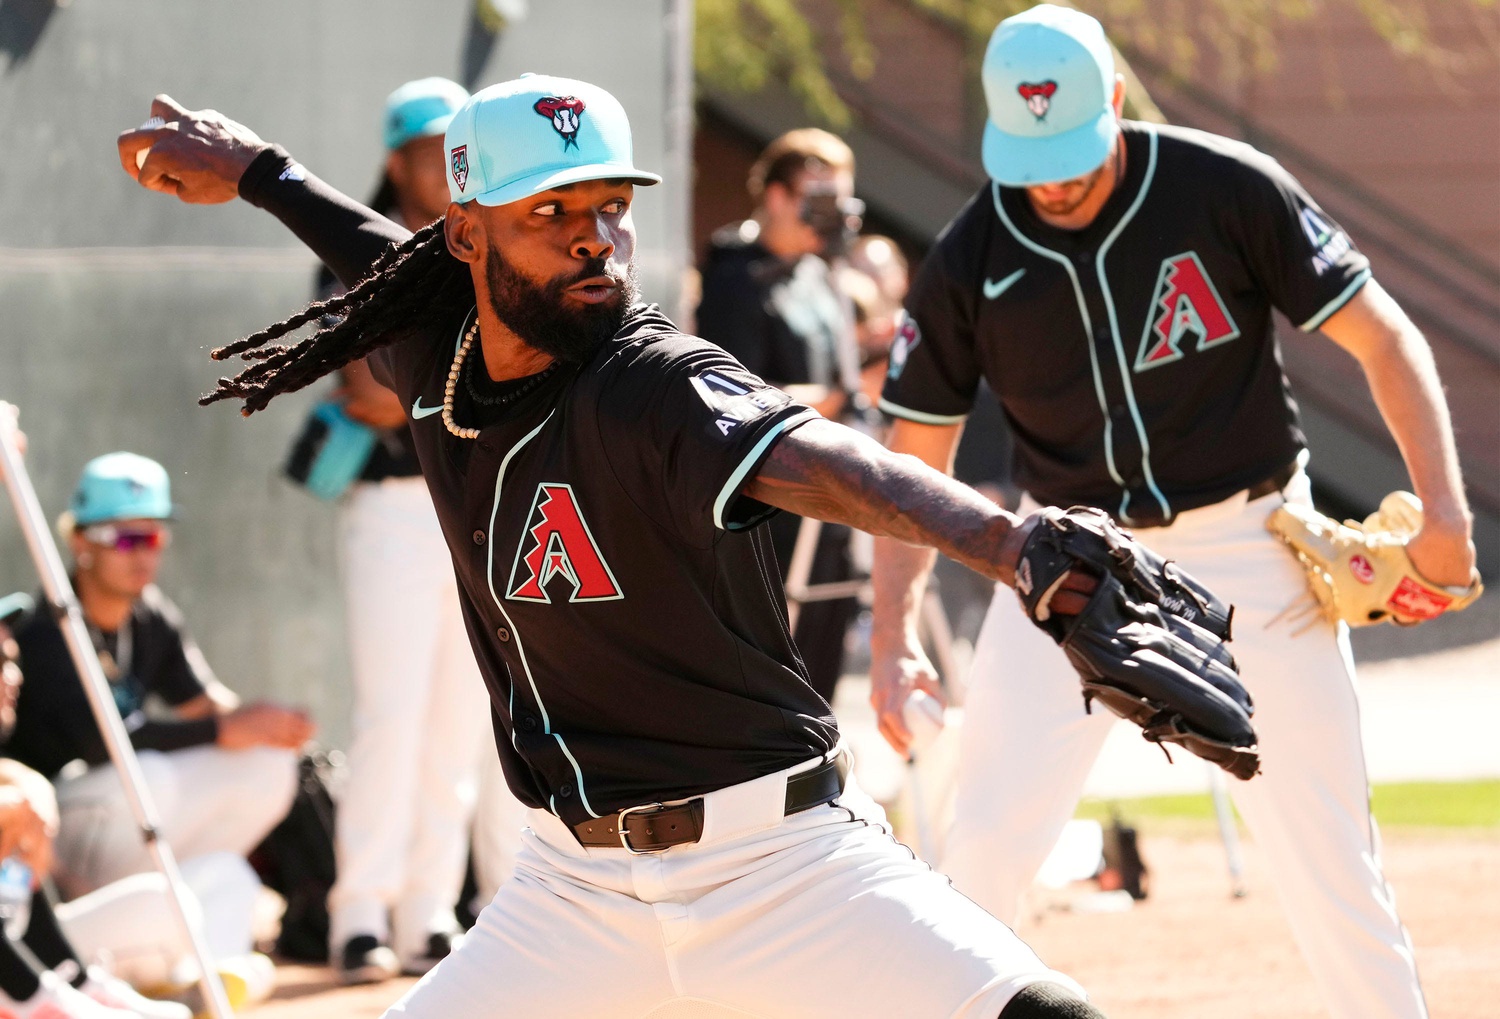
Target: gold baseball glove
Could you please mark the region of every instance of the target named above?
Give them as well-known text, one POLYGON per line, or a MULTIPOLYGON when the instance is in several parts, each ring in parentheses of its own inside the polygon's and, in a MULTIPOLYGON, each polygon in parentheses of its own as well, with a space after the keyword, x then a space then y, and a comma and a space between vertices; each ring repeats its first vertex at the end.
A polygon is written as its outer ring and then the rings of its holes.
POLYGON ((1415 569, 1406 551, 1407 541, 1422 527, 1422 503, 1411 493, 1399 491, 1386 495, 1379 508, 1362 522, 1351 520, 1340 523, 1305 505, 1285 503, 1268 518, 1266 528, 1287 544, 1305 568, 1310 588, 1328 619, 1359 627, 1389 621, 1401 625, 1413 625, 1469 606, 1484 591, 1477 570, 1467 587, 1441 586, 1428 581, 1415 569))

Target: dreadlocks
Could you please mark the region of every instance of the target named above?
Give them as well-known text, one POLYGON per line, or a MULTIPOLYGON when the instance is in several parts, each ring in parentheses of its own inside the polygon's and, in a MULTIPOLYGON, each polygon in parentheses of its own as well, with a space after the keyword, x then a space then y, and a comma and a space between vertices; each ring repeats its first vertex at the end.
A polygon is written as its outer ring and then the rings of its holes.
POLYGON ((237 356, 253 363, 231 378, 220 378, 214 390, 199 400, 201 406, 229 398, 242 398, 245 415, 264 409, 273 397, 298 390, 342 366, 409 336, 413 327, 431 322, 434 315, 466 309, 476 301, 468 266, 452 257, 447 249, 440 219, 385 251, 355 288, 325 301, 315 301, 290 318, 211 352, 215 361, 237 356), (326 315, 340 318, 297 343, 266 345, 326 315))

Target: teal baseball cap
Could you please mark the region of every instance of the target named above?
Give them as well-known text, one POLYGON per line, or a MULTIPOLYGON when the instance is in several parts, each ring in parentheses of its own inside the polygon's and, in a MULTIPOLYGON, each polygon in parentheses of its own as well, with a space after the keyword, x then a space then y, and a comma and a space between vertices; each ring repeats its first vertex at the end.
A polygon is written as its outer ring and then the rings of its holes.
POLYGON ((386 100, 384 139, 386 148, 393 151, 415 139, 443 134, 455 114, 469 98, 469 93, 463 86, 442 77, 429 77, 404 83, 391 93, 386 100))
POLYGON ((173 514, 168 476, 165 469, 153 460, 130 452, 115 452, 95 458, 85 465, 69 505, 70 523, 77 528, 103 522, 131 519, 169 519, 173 514))
POLYGON ((982 67, 982 81, 989 111, 982 142, 982 162, 987 174, 1001 185, 1019 187, 1061 182, 1085 175, 1103 165, 1120 129, 1111 104, 1116 77, 1113 52, 1099 21, 1079 11, 1050 4, 1042 4, 1000 22, 989 41, 982 67))
POLYGON ((613 95, 601 88, 579 80, 528 73, 514 80, 492 85, 474 94, 455 115, 444 136, 448 157, 448 186, 453 203, 477 202, 487 207, 504 205, 562 185, 591 180, 622 178, 636 184, 651 185, 662 181, 658 175, 637 169, 633 164, 632 136, 626 112, 613 95))

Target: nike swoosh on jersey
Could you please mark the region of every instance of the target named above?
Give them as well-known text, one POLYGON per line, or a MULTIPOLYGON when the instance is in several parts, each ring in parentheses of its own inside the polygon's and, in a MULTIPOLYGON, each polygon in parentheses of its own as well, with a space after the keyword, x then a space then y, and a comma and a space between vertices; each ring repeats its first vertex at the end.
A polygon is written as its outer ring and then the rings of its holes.
POLYGON ((1024 275, 1026 271, 1023 267, 998 282, 987 278, 983 282, 982 287, 985 298, 993 300, 998 298, 1024 275))
POLYGON ((441 404, 434 407, 424 407, 420 405, 420 396, 413 404, 411 410, 411 415, 414 420, 419 420, 424 418, 441 412, 443 408, 441 404))

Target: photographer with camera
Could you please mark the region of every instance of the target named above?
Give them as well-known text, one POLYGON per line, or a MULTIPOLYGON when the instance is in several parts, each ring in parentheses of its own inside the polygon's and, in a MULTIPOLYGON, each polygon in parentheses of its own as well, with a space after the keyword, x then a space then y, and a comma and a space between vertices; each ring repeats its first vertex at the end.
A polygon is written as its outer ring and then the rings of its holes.
MULTIPOLYGON (((756 204, 749 220, 723 227, 712 236, 702 271, 702 299, 696 315, 699 334, 728 351, 751 371, 833 420, 857 418, 868 405, 859 387, 859 356, 848 298, 841 293, 828 261, 843 257, 857 233, 864 204, 854 197, 854 156, 838 137, 814 127, 790 131, 769 143, 749 172, 747 187, 756 204)), ((794 635, 814 688, 829 702, 842 669, 844 634, 858 607, 854 599, 810 602, 800 610, 794 635)), ((818 584, 850 579, 852 572, 849 529, 835 525, 823 526, 807 583, 818 584)), ((781 513, 768 524, 784 581, 802 518, 781 513)))

